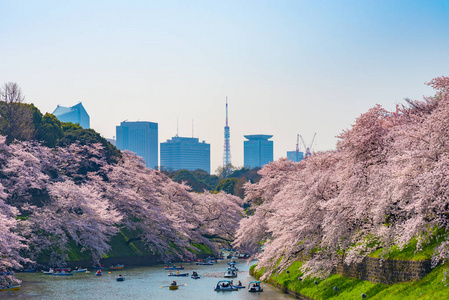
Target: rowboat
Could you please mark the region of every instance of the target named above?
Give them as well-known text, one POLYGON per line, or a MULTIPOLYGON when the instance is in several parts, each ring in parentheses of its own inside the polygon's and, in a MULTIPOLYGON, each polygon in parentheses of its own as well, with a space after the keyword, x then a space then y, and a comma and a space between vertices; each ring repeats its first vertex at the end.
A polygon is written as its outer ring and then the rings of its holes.
POLYGON ((172 266, 174 267, 168 267, 168 266, 163 269, 168 270, 184 270, 184 267, 178 267, 172 266))
POLYGON ((251 281, 248 285, 248 292, 262 292, 263 290, 262 285, 261 287, 261 282, 259 281, 251 281))
POLYGON ((231 270, 227 270, 224 275, 225 278, 233 278, 237 277, 237 276, 236 272, 231 270))
POLYGON ((126 279, 123 277, 118 277, 117 276, 116 281, 123 281, 126 279))
POLYGON ((116 264, 118 265, 109 267, 109 269, 114 270, 119 270, 124 268, 124 265, 116 264))
POLYGON ((55 276, 73 276, 73 273, 69 272, 65 273, 60 272, 62 273, 58 272, 54 272, 50 275, 55 276))
POLYGON ((197 262, 196 265, 214 265, 214 263, 210 262, 197 262))
POLYGON ((167 276, 172 276, 185 277, 189 275, 189 273, 183 273, 181 274, 170 274, 167 276))
POLYGON ((33 268, 29 268, 22 271, 28 273, 33 273, 37 271, 33 268))
POLYGON ((214 289, 214 291, 237 291, 240 289, 235 287, 234 287, 229 280, 221 280, 223 281, 219 281, 214 289))
POLYGON ((55 272, 52 270, 48 271, 43 271, 43 274, 46 275, 51 275, 55 272))
POLYGON ((191 278, 194 279, 199 279, 202 277, 197 275, 196 276, 192 275, 191 278))
POLYGON ((7 275, 11 275, 15 274, 11 271, 6 271, 4 272, 0 272, 0 276, 7 275))
POLYGON ((54 268, 56 269, 52 269, 57 272, 63 272, 61 271, 67 272, 71 272, 71 268, 54 268))
POLYGON ((2 286, 0 287, 0 291, 13 291, 20 290, 21 286, 19 285, 15 285, 17 286, 11 286, 5 287, 7 286, 2 286))
POLYGON ((170 285, 169 288, 171 290, 177 290, 179 287, 180 286, 174 285, 170 285))
POLYGON ((74 273, 83 273, 87 272, 87 269, 85 268, 83 269, 78 269, 74 270, 74 273))

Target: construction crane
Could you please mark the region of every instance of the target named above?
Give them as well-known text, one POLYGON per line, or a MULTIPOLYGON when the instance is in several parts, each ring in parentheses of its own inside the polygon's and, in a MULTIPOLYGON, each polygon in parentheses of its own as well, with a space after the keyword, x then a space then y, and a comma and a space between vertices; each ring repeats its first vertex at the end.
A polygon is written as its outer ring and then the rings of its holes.
MULTIPOLYGON (((305 159, 309 157, 310 155, 311 157, 311 148, 313 144, 314 140, 316 136, 316 134, 315 132, 311 142, 309 146, 306 145, 302 136, 300 135, 301 140, 303 145, 305 149, 305 157, 304 157, 305 159)), ((299 146, 297 142, 297 150, 299 146)), ((298 149, 297 151, 299 151, 298 149)))

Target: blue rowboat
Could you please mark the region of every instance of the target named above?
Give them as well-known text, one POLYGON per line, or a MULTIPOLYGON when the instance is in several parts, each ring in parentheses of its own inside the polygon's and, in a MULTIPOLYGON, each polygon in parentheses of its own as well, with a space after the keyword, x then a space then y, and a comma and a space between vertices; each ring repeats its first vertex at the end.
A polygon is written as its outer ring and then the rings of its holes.
POLYGON ((197 262, 196 265, 214 265, 214 263, 210 262, 197 262))
POLYGON ((65 273, 54 272, 53 274, 52 272, 52 276, 73 276, 73 273, 69 272, 65 273))
POLYGON ((181 274, 170 274, 167 276, 172 276, 185 277, 189 275, 189 273, 183 273, 181 274))
POLYGON ((86 273, 87 271, 86 267, 85 269, 77 269, 72 272, 76 273, 86 273))
POLYGON ((239 289, 232 285, 230 281, 228 280, 221 280, 223 281, 219 281, 214 289, 216 291, 238 291, 239 289))

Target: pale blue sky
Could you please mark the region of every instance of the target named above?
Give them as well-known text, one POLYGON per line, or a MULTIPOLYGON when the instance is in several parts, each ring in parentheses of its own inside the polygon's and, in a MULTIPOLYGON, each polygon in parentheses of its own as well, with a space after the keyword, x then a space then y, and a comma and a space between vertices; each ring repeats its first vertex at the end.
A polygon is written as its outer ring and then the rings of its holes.
POLYGON ((145 120, 159 123, 159 139, 161 143, 176 134, 176 119, 179 118, 180 136, 192 136, 192 118, 195 125, 194 135, 211 144, 212 172, 222 163, 225 96, 229 99, 232 163, 237 166, 243 165, 243 134, 274 134, 275 159, 295 149, 297 133, 301 133, 308 143, 317 131, 315 150, 335 149, 336 135, 350 126, 359 115, 378 103, 391 110, 406 97, 418 99, 433 92, 423 83, 437 76, 449 75, 449 1, 167 1, 40 1, 0 0, 0 83, 12 81, 22 86, 27 102, 32 102, 44 112, 52 112, 57 104, 71 106, 81 100, 91 117, 91 126, 105 137, 115 136, 115 126, 124 120, 145 120))

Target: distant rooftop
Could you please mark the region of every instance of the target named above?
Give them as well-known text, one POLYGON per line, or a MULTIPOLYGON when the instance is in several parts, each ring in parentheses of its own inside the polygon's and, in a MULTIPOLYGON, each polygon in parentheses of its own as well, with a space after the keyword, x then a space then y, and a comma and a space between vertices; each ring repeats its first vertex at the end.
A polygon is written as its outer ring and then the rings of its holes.
POLYGON ((267 140, 273 137, 273 135, 256 134, 254 135, 244 135, 245 138, 249 140, 267 140))
MULTIPOLYGON (((172 139, 167 139, 166 143, 199 143, 199 139, 198 138, 190 137, 184 137, 174 136, 176 137, 172 137, 172 139)), ((205 143, 205 141, 202 141, 202 143, 205 143)))
POLYGON ((85 129, 90 128, 90 119, 89 115, 83 106, 81 102, 70 107, 65 107, 57 104, 57 108, 51 113, 58 118, 62 122, 70 122, 74 124, 78 124, 85 129))
POLYGON ((84 111, 84 108, 81 102, 79 102, 79 103, 75 105, 70 107, 66 107, 58 105, 57 106, 57 107, 53 112, 52 114, 56 116, 62 115, 79 109, 82 108, 83 108, 84 111))

